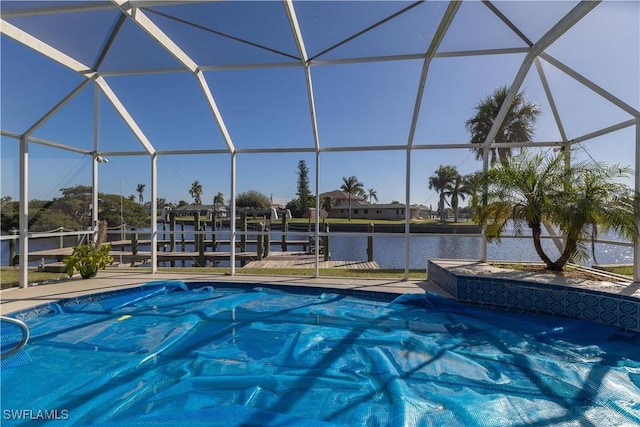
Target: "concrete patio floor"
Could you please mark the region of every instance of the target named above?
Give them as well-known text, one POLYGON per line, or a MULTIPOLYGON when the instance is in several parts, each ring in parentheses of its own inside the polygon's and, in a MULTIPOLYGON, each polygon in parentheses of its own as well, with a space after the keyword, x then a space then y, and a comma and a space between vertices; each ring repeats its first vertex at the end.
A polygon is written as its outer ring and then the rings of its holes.
POLYGON ((0 291, 0 314, 4 315, 27 308, 68 298, 90 294, 130 288, 154 281, 177 280, 188 282, 235 283, 245 284, 250 283, 272 284, 285 286, 303 286, 311 288, 327 288, 339 290, 350 290, 383 292, 400 294, 415 293, 423 293, 427 290, 444 296, 448 296, 444 291, 427 281, 421 281, 417 280, 405 281, 398 279, 366 279, 322 277, 318 278, 291 276, 238 275, 234 276, 219 274, 171 273, 160 273, 152 274, 148 272, 114 271, 106 270, 99 273, 97 277, 85 280, 77 278, 46 284, 30 286, 26 288, 11 288, 0 291))

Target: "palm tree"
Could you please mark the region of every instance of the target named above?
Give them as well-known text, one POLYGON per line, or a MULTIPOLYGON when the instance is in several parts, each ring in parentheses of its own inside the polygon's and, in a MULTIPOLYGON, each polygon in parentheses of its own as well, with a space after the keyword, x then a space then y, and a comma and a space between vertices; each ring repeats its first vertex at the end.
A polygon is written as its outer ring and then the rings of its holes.
POLYGON ((145 184, 138 184, 136 189, 137 193, 138 191, 139 203, 142 204, 144 200, 143 193, 145 188, 145 184))
POLYGON ((467 177, 461 175, 456 171, 455 175, 452 180, 446 188, 444 192, 445 196, 450 198, 450 205, 453 211, 454 217, 454 222, 458 222, 458 217, 459 203, 460 199, 464 201, 466 197, 469 193, 470 189, 468 185, 467 177))
POLYGON ((357 177, 351 176, 347 178, 343 176, 343 183, 340 188, 344 192, 348 193, 348 202, 349 208, 348 219, 351 220, 351 199, 352 195, 358 195, 364 193, 364 188, 362 183, 358 181, 357 177))
POLYGON ((439 193, 438 213, 442 222, 446 221, 445 215, 446 191, 451 185, 451 184, 459 174, 454 166, 445 166, 441 165, 436 171, 435 174, 429 178, 429 189, 432 189, 439 193))
MULTIPOLYGON (((527 100, 524 91, 520 91, 514 98, 510 108, 495 137, 492 142, 507 142, 511 143, 531 141, 534 131, 534 125, 540 110, 538 105, 527 100)), ((496 88, 492 94, 481 101, 475 108, 476 114, 464 123, 471 136, 471 144, 476 144, 478 148, 474 148, 477 160, 481 160, 483 155, 483 145, 492 127, 500 109, 510 89, 506 86, 496 88)), ((503 165, 511 155, 511 148, 503 147, 497 149, 497 155, 503 165)), ((496 148, 491 148, 491 166, 496 164, 496 148)))
POLYGON ((321 203, 321 208, 325 210, 328 214, 331 210, 335 203, 335 200, 330 196, 326 196, 322 198, 321 203))
POLYGON ((618 181, 628 176, 630 169, 590 162, 582 162, 571 165, 566 164, 571 151, 562 152, 551 157, 540 154, 532 155, 526 149, 508 162, 490 170, 483 175, 482 180, 488 191, 474 200, 475 215, 481 224, 487 225, 487 235, 498 240, 508 224, 513 221, 517 235, 522 235, 522 230, 525 226, 531 229, 535 250, 549 270, 561 271, 569 260, 583 261, 589 257, 586 242, 594 240, 597 230, 604 231, 614 230, 620 235, 633 239, 638 237, 640 217, 640 195, 618 181), (557 260, 552 261, 544 251, 541 244, 542 226, 546 223, 556 226, 564 238, 564 247, 557 260))
POLYGON ((193 182, 189 191, 189 194, 194 198, 194 202, 197 206, 201 204, 201 197, 203 190, 202 186, 197 180, 193 182))
POLYGON ((218 192, 214 197, 213 202, 214 206, 217 207, 224 205, 224 196, 222 192, 218 192))
POLYGON ((367 190, 367 193, 369 200, 370 205, 372 202, 372 200, 376 200, 374 201, 378 202, 377 191, 372 188, 367 190))
POLYGON ((482 188, 483 174, 481 171, 477 171, 470 174, 464 176, 466 190, 466 194, 470 196, 470 202, 468 207, 470 216, 473 216, 473 212, 474 200, 476 204, 477 204, 483 190, 482 188))

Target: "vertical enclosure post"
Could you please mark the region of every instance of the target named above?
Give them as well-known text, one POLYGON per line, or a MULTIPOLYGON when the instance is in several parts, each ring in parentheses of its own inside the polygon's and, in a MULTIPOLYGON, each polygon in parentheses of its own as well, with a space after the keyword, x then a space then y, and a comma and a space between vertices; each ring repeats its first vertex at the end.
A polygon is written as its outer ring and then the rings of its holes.
POLYGON ((374 229, 375 227, 373 223, 368 224, 368 233, 369 233, 367 237, 367 258, 368 262, 372 262, 373 260, 373 235, 374 229))
POLYGON ((236 229, 236 153, 232 151, 231 156, 231 196, 230 219, 230 273, 232 276, 235 275, 235 251, 236 229))
POLYGON ((151 156, 151 199, 150 197, 151 205, 151 273, 153 274, 157 272, 158 265, 157 261, 158 237, 158 231, 157 220, 158 216, 157 209, 157 154, 153 153, 151 156))
POLYGON ((28 196, 29 159, 28 144, 28 139, 25 135, 20 138, 20 177, 19 230, 20 253, 19 256, 19 286, 25 289, 28 285, 28 222, 29 218, 28 213, 28 196))
MULTIPOLYGON (((640 194, 640 117, 636 117, 635 164, 635 192, 640 194)), ((634 249, 634 283, 640 283, 640 236, 635 236, 634 249)), ((639 229, 640 227, 640 219, 636 222, 639 229)))

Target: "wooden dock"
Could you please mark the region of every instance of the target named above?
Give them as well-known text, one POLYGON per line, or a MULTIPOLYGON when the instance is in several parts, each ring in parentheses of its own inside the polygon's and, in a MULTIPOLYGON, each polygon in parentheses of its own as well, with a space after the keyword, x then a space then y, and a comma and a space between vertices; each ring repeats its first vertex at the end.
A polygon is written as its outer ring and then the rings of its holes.
MULTIPOLYGON (((243 268, 282 268, 315 268, 315 255, 310 255, 306 252, 271 252, 266 258, 259 260, 256 252, 236 252, 235 256, 237 261, 246 262, 243 268)), ((43 271, 53 271, 58 272, 65 271, 64 264, 60 261, 72 254, 72 248, 60 248, 33 252, 28 255, 30 260, 56 259, 61 260, 56 262, 43 262, 43 271)), ((350 260, 336 260, 324 261, 321 255, 318 268, 370 269, 380 269, 375 261, 371 262, 350 260)), ((115 263, 128 264, 145 264, 151 261, 151 251, 139 251, 135 255, 130 251, 110 251, 115 263)), ((199 252, 159 252, 157 254, 157 263, 191 261, 197 264, 199 257, 199 252)), ((212 265, 219 261, 230 261, 230 252, 204 252, 204 261, 212 265)))
MULTIPOLYGON (((271 252, 265 259, 261 260, 252 261, 246 264, 243 268, 315 268, 315 255, 310 255, 305 252, 271 252)), ((361 261, 339 260, 324 261, 321 255, 319 263, 319 268, 335 268, 358 269, 379 269, 378 265, 375 261, 371 262, 361 261)))
MULTIPOLYGON (((315 242, 310 240, 288 240, 284 242, 273 240, 269 243, 272 249, 282 246, 283 251, 264 251, 269 254, 264 259, 259 259, 257 250, 262 250, 256 241, 236 242, 235 259, 245 268, 315 268, 315 242), (301 251, 284 251, 288 247, 296 247, 304 249, 301 251), (253 246, 254 250, 249 252, 246 246, 253 246)), ((157 244, 157 261, 160 266, 170 262, 172 267, 178 262, 183 266, 187 262, 202 266, 216 266, 221 261, 229 262, 231 258, 231 252, 216 250, 219 245, 226 245, 228 250, 229 241, 216 241, 215 247, 212 241, 203 241, 203 251, 186 251, 182 242, 197 247, 197 242, 191 241, 175 241, 174 251, 169 251, 172 241, 158 239, 157 244)), ((132 245, 132 240, 118 240, 109 242, 112 246, 110 253, 115 263, 124 264, 147 264, 151 262, 150 240, 141 239, 132 245)), ((64 247, 44 250, 30 251, 28 257, 29 261, 41 261, 41 268, 46 271, 58 271, 64 269, 63 261, 73 253, 73 247, 64 247)), ((324 253, 324 246, 320 246, 319 268, 374 269, 379 269, 378 263, 356 260, 325 260, 324 253)))

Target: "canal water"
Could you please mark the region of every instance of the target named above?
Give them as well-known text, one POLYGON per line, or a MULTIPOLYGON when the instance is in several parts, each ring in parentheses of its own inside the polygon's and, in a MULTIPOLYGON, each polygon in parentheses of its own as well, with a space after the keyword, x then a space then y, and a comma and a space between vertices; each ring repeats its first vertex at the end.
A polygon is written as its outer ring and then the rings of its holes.
MULTIPOLYGON (((409 268, 414 269, 425 269, 427 259, 443 258, 448 259, 481 259, 481 237, 462 237, 425 234, 413 235, 409 239, 409 268)), ((374 259, 382 269, 404 269, 405 243, 404 234, 392 235, 373 235, 374 259)), ((520 262, 531 262, 540 261, 534 249, 531 238, 503 238, 501 243, 490 243, 488 249, 488 259, 493 260, 500 260, 520 262)), ((367 261, 367 236, 346 236, 335 233, 330 236, 330 249, 331 259, 338 260, 367 261)), ((590 260, 584 265, 599 264, 631 264, 633 260, 633 247, 601 243, 596 245, 596 261, 590 260)), ((59 244, 59 238, 30 239, 30 251, 56 248, 59 244)), ((5 266, 9 265, 9 242, 5 240, 1 243, 0 265, 5 266)), ((271 251, 280 251, 281 234, 277 231, 271 231, 271 251)), ((557 257, 558 252, 550 238, 542 241, 544 248, 551 257, 557 257)), ((186 226, 185 231, 185 240, 194 240, 193 227, 186 226)), ((290 233, 289 240, 301 240, 308 239, 308 233, 294 235, 290 233)), ((228 230, 218 232, 217 238, 229 240, 228 230)), ((169 239, 168 232, 164 235, 159 225, 159 239, 169 239)), ((219 245, 217 251, 229 251, 229 245, 219 245)), ((144 234, 147 230, 141 229, 139 239, 149 239, 144 234)), ((613 236, 600 236, 606 240, 620 240, 613 236)), ((149 246, 140 246, 139 251, 150 251, 149 246)), ((288 251, 300 251, 302 247, 289 247, 288 251)), ((186 251, 195 251, 193 246, 187 244, 186 251)), ((228 267, 229 263, 220 262, 217 266, 228 267)), ((205 239, 210 240, 211 233, 209 229, 205 239)), ((64 245, 74 245, 73 241, 69 240, 64 245)), ((249 247, 247 251, 255 251, 255 247, 249 247)), ((180 236, 176 236, 176 242, 180 241, 180 236)), ((254 240, 255 236, 250 236, 248 240, 254 240)), ((194 263, 187 261, 187 266, 194 263)), ((112 239, 120 239, 117 235, 112 239)), ((32 262, 33 266, 40 262, 32 262)))

